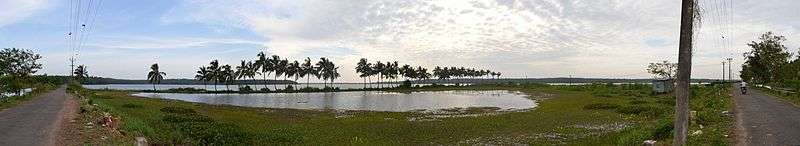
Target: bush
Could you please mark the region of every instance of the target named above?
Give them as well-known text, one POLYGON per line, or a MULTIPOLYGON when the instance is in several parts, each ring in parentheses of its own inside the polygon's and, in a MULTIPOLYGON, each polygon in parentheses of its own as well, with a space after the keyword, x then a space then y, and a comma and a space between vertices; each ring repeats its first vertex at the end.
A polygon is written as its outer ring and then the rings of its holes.
POLYGON ((127 104, 123 104, 122 107, 127 108, 140 108, 144 106, 138 104, 126 103, 127 104))
POLYGON ((284 91, 293 91, 294 89, 295 88, 291 85, 287 85, 285 89, 284 87, 284 91))
POLYGON ((618 107, 616 111, 620 113, 627 114, 632 114, 643 115, 649 117, 657 117, 661 116, 664 112, 664 110, 660 108, 651 106, 644 106, 634 105, 632 106, 624 106, 619 108, 618 107))
POLYGON ((245 86, 239 88, 239 92, 248 93, 248 92, 252 92, 253 90, 249 85, 245 85, 245 86))
POLYGON ((206 90, 204 89, 199 89, 190 87, 186 87, 184 88, 174 88, 166 90, 166 91, 171 92, 186 92, 190 93, 195 92, 203 92, 206 90))
POLYGON ((583 108, 589 110, 596 110, 611 109, 615 109, 619 107, 619 105, 607 103, 592 103, 594 104, 589 104, 584 106, 583 108))
POLYGON ((160 109, 161 112, 177 114, 188 114, 197 113, 192 109, 178 107, 165 107, 160 109))

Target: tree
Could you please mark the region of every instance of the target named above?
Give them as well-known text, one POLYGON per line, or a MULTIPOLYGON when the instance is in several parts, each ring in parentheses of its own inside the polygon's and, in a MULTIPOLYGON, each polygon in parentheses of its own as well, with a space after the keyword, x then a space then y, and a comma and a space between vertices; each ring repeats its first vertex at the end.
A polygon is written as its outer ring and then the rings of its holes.
POLYGON ((666 79, 670 80, 674 79, 675 74, 677 74, 677 64, 675 63, 671 63, 668 61, 664 60, 663 62, 651 63, 648 65, 647 69, 646 69, 648 73, 653 74, 655 78, 666 79))
POLYGON ((82 83, 83 79, 89 77, 88 72, 86 68, 87 67, 83 65, 79 65, 73 72, 75 79, 80 83, 82 83))
MULTIPOLYGON (((281 76, 282 75, 285 68, 285 64, 280 64, 283 62, 278 55, 272 55, 272 59, 270 59, 271 65, 272 63, 271 70, 275 72, 274 76, 274 80, 277 81, 277 77, 281 76)), ((274 82, 273 85, 274 87, 277 91, 277 86, 274 82)))
POLYGON ((156 84, 160 84, 166 74, 167 73, 161 72, 160 73, 159 67, 157 63, 155 63, 151 65, 150 69, 151 69, 147 76, 149 83, 153 84, 153 87, 154 91, 157 91, 156 86, 156 84))
POLYGON ((268 58, 264 52, 260 52, 257 56, 258 56, 258 58, 255 63, 257 67, 257 71, 259 67, 261 69, 261 73, 264 80, 264 88, 267 88, 267 78, 274 69, 274 65, 272 59, 268 58))
POLYGON ((366 84, 367 84, 366 78, 370 75, 371 71, 371 65, 366 58, 361 58, 357 64, 356 69, 355 67, 356 73, 360 73, 359 77, 361 77, 364 81, 364 88, 366 88, 366 84))
POLYGON ((204 66, 202 66, 198 68, 198 71, 196 71, 195 79, 199 80, 199 81, 203 82, 204 88, 205 89, 207 89, 206 84, 207 86, 206 82, 208 81, 209 77, 209 73, 208 69, 204 66))
POLYGON ((785 37, 776 35, 771 32, 767 32, 759 37, 759 42, 753 41, 747 44, 752 50, 744 54, 746 61, 742 66, 742 70, 739 76, 745 81, 760 84, 778 82, 782 79, 780 76, 779 70, 786 64, 790 56, 789 52, 786 52, 787 48, 782 43, 787 40, 785 37))
POLYGON ((4 90, 9 91, 14 91, 18 94, 21 94, 22 89, 26 88, 28 82, 27 81, 31 75, 37 72, 43 66, 36 61, 42 58, 40 55, 32 52, 32 51, 25 49, 10 48, 6 48, 0 51, 0 72, 0 78, 5 78, 8 82, 5 87, 1 86, 0 87, 5 88, 4 90))
POLYGON ((316 70, 312 63, 311 59, 308 56, 307 59, 305 59, 303 64, 301 66, 300 76, 303 77, 305 76, 307 79, 306 88, 308 88, 310 81, 310 76, 317 74, 315 72, 316 70))
POLYGON ((231 91, 229 87, 230 84, 235 82, 237 77, 235 72, 232 68, 231 66, 226 64, 221 67, 222 68, 220 74, 217 75, 219 75, 218 78, 220 81, 221 82, 225 84, 226 88, 227 91, 231 91))
POLYGON ((209 73, 208 80, 213 81, 214 83, 214 90, 217 91, 217 84, 219 83, 220 79, 219 77, 221 73, 221 69, 219 65, 219 61, 218 60, 214 60, 209 63, 210 65, 208 68, 209 73))

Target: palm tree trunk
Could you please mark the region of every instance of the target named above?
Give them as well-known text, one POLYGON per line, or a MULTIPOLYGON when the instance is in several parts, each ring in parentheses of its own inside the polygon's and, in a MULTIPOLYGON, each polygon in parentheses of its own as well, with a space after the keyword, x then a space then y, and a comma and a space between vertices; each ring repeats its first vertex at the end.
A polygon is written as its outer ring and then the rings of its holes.
POLYGON ((155 83, 153 84, 153 88, 154 90, 152 91, 156 92, 157 91, 156 88, 155 83))
POLYGON ((263 73, 265 74, 261 74, 263 75, 264 83, 264 88, 269 88, 267 86, 267 82, 266 73, 263 73))
POLYGON ((273 83, 274 90, 275 90, 279 89, 277 87, 277 72, 275 77, 274 75, 274 81, 272 81, 276 83, 273 83))
POLYGON ((310 80, 310 76, 311 75, 307 76, 307 79, 306 88, 309 88, 310 80))

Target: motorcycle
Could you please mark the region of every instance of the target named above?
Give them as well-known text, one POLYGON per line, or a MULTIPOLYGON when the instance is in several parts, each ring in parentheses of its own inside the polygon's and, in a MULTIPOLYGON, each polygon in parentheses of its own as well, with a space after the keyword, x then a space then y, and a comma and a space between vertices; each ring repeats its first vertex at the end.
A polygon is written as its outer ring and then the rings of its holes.
POLYGON ((743 87, 741 89, 741 94, 745 95, 746 93, 747 95, 747 88, 743 87))

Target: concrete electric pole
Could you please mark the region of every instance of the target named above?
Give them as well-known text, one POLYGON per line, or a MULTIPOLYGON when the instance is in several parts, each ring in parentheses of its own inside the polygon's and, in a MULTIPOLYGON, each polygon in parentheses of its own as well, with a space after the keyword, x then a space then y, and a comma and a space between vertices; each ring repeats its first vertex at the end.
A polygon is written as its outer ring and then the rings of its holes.
POLYGON ((695 18, 696 0, 682 0, 679 43, 679 51, 677 77, 675 93, 676 97, 676 103, 675 107, 676 113, 674 125, 675 129, 673 145, 678 146, 682 146, 686 144, 688 129, 689 113, 688 100, 690 99, 691 93, 690 88, 692 52, 693 26, 695 18))

